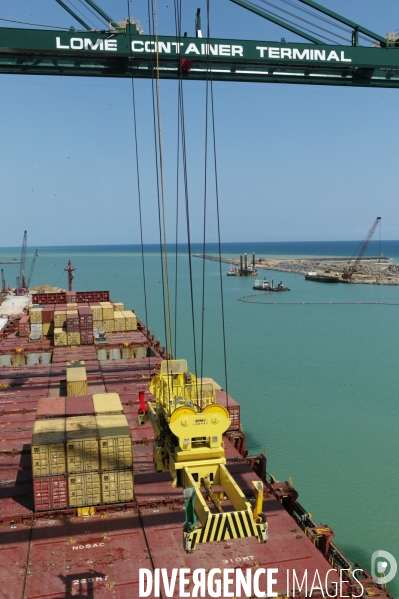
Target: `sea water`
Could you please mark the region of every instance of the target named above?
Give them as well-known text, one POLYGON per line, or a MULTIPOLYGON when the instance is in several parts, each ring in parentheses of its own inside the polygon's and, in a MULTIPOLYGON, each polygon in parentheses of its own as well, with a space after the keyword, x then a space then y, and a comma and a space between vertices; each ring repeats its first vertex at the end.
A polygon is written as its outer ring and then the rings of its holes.
MULTIPOLYGON (((164 345, 168 336, 165 282, 168 271, 171 334, 174 357, 187 359, 191 371, 214 378, 240 403, 242 423, 251 453, 267 451, 267 470, 279 480, 292 479, 302 504, 318 522, 328 524, 334 531, 337 544, 351 560, 360 562, 365 569, 370 569, 370 558, 375 550, 390 551, 399 560, 398 509, 399 484, 398 463, 399 382, 398 353, 399 286, 324 284, 306 281, 302 275, 272 271, 259 271, 276 282, 282 279, 290 292, 266 295, 252 290, 253 278, 226 277, 228 265, 193 257, 190 264, 187 246, 179 246, 176 254, 170 246, 167 264, 162 263, 157 246, 144 247, 144 275, 141 249, 137 246, 64 247, 40 248, 32 283, 66 287, 67 275, 63 270, 70 258, 76 267, 74 288, 78 290, 110 290, 112 300, 125 302, 127 310, 132 308, 164 345), (225 325, 225 345, 223 340, 222 311, 225 325), (145 278, 146 296, 142 293, 145 278)), ((357 242, 316 242, 312 243, 248 244, 223 244, 222 254, 236 257, 244 252, 270 257, 337 256, 353 255, 359 246, 357 242)), ((399 258, 399 242, 384 242, 382 251, 396 262, 399 258)), ((12 285, 19 267, 5 265, 6 278, 12 285)), ((18 257, 18 249, 0 251, 1 261, 18 257)), ((390 593, 399 598, 399 574, 389 586, 390 593)), ((377 240, 370 245, 368 253, 375 256, 381 249, 377 240)), ((192 252, 203 251, 201 244, 192 244, 192 252)), ((207 246, 206 253, 216 253, 217 246, 207 246)))

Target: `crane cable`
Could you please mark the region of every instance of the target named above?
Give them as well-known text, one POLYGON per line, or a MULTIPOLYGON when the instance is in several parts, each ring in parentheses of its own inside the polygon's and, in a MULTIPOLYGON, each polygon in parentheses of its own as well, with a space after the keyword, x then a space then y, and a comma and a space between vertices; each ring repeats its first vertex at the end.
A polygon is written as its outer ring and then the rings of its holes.
POLYGON ((161 274, 162 278, 164 319, 166 344, 167 353, 172 355, 170 307, 168 267, 166 237, 165 207, 164 188, 163 163, 161 119, 160 106, 160 86, 159 63, 158 40, 158 30, 157 9, 156 0, 148 0, 148 7, 149 25, 152 31, 151 35, 155 36, 156 56, 156 86, 155 86, 157 101, 156 106, 154 100, 154 83, 153 74, 151 75, 152 89, 153 115, 155 153, 158 207, 158 214, 160 243, 161 259, 161 274))
MULTIPOLYGON (((142 214, 141 193, 141 187, 139 161, 138 139, 137 130, 137 120, 136 101, 133 75, 131 79, 132 103, 134 128, 135 150, 136 175, 137 181, 138 204, 139 216, 140 234, 141 256, 144 300, 145 320, 145 326, 147 332, 148 330, 148 315, 147 292, 147 288, 145 266, 144 247, 142 214)), ((127 0, 127 7, 129 20, 129 24, 131 22, 130 5, 129 0, 127 0)), ((132 36, 130 33, 130 45, 131 47, 132 36)), ((148 361, 150 367, 150 357, 148 361)))

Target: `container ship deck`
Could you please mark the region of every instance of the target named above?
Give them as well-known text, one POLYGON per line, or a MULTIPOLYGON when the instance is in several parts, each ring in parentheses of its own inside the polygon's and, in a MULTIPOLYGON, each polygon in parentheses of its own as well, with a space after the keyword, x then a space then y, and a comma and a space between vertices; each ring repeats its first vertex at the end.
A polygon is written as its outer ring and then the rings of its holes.
MULTIPOLYGON (((120 599, 139 598, 139 569, 167 568, 170 577, 173 568, 236 569, 280 568, 275 589, 283 597, 294 596, 292 576, 287 586, 286 571, 295 572, 300 582, 308 571, 308 589, 295 590, 296 597, 308 596, 316 570, 331 596, 358 596, 361 588, 347 570, 355 568, 333 542, 333 532, 329 526, 317 524, 298 502, 296 490, 287 482, 276 481, 267 474, 265 455, 248 456, 240 419, 240 406, 213 381, 217 403, 227 408, 231 422, 223 437, 226 468, 251 505, 255 505, 254 482, 263 482, 263 510, 268 522, 268 541, 261 544, 254 535, 231 539, 226 529, 214 530, 207 542, 198 543, 194 551, 187 552, 183 545, 183 526, 185 519, 185 501, 182 488, 173 485, 171 472, 156 473, 153 460, 154 430, 149 420, 140 426, 138 420, 144 401, 156 402, 150 391, 150 383, 167 357, 164 350, 133 312, 126 312, 123 305, 110 302, 109 292, 68 292, 33 295, 29 313, 9 322, 0 345, 0 566, 2 585, 1 596, 8 599, 59 599, 71 596, 120 599), (39 430, 55 431, 56 423, 98 418, 94 442, 101 440, 98 401, 106 393, 110 404, 118 397, 128 426, 129 447, 125 451, 132 451, 132 466, 104 469, 103 463, 92 462, 88 480, 100 481, 94 491, 83 485, 80 498, 74 491, 81 468, 70 469, 70 463, 62 470, 49 472, 35 460, 39 430), (122 483, 122 474, 132 485, 122 483), (113 475, 114 485, 106 485, 113 475)), ((389 598, 389 593, 365 572, 360 577, 365 594, 389 598)), ((151 592, 148 597, 181 597, 178 580, 173 594, 151 592)), ((215 502, 204 492, 204 500, 213 512, 215 502)), ((228 499, 224 498, 223 512, 231 510, 228 499)), ((312 597, 322 596, 322 590, 314 589, 312 597)))

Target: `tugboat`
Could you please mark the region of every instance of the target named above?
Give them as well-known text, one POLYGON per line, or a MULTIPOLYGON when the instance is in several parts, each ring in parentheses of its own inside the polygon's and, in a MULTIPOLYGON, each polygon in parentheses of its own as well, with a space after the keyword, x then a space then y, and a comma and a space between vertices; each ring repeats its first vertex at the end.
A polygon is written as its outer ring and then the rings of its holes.
POLYGON ((272 279, 272 285, 270 290, 275 292, 290 291, 290 289, 284 286, 283 281, 280 281, 277 286, 278 287, 274 287, 274 284, 272 279))
POLYGON ((238 266, 232 264, 227 272, 227 276, 239 276, 239 270, 238 266))
POLYGON ((253 288, 254 290, 258 290, 271 291, 271 287, 269 282, 266 277, 262 279, 255 279, 254 285, 253 288))

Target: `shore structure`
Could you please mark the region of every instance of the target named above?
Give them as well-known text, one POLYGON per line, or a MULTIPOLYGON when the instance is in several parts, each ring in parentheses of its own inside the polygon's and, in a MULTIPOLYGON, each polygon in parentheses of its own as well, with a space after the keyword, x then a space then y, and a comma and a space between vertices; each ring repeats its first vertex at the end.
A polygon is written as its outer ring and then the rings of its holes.
MULTIPOLYGON (((357 270, 349 280, 342 279, 342 275, 345 267, 352 259, 348 257, 327 257, 305 258, 285 258, 283 259, 264 257, 257 258, 256 265, 256 269, 273 270, 281 272, 286 272, 304 275, 311 271, 321 276, 339 277, 339 281, 343 283, 362 284, 395 285, 399 285, 399 264, 394 263, 384 256, 378 257, 365 257, 359 263, 357 270)), ((234 266, 239 264, 239 260, 221 256, 220 261, 234 266)), ((212 260, 219 261, 219 256, 211 255, 193 254, 193 256, 212 260)))

